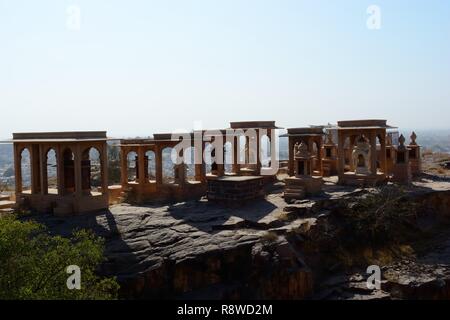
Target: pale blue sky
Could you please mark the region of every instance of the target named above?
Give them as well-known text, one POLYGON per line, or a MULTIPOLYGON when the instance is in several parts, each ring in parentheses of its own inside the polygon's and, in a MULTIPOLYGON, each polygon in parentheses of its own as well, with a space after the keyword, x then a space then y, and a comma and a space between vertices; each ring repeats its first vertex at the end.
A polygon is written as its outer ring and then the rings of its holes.
POLYGON ((110 136, 141 136, 178 129, 191 130, 195 121, 201 121, 206 128, 224 128, 229 121, 250 120, 276 120, 280 126, 292 127, 357 118, 388 118, 391 124, 411 128, 448 128, 450 119, 450 1, 350 0, 135 0, 0 0, 0 138, 9 138, 12 132, 25 131, 88 130, 108 130, 110 136), (374 31, 366 28, 367 8, 371 3, 381 7, 381 30, 374 31), (73 31, 66 27, 66 8, 76 4, 81 10, 81 30, 73 31))

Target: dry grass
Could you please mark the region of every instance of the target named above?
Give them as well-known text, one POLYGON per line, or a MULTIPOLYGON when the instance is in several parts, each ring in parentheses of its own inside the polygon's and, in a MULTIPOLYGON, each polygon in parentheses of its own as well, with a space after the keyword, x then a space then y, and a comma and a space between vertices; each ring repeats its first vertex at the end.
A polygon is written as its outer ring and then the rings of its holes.
POLYGON ((278 236, 275 232, 271 231, 267 231, 262 237, 262 241, 263 240, 266 242, 272 243, 278 240, 278 236))
POLYGON ((275 215, 275 217, 279 220, 285 222, 290 220, 288 213, 284 212, 281 212, 275 215))
POLYGON ((430 149, 424 149, 422 152, 422 154, 425 158, 425 156, 429 156, 433 154, 433 151, 430 149))

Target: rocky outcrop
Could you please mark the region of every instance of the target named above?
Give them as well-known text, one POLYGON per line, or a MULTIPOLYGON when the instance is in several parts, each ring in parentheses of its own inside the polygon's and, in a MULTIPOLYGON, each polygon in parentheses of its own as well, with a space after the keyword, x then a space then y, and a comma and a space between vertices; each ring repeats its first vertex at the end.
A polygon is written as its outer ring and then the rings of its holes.
POLYGON ((367 285, 367 277, 365 277, 359 273, 354 274, 341 274, 327 278, 318 286, 317 291, 313 298, 319 300, 388 300, 392 298, 390 293, 383 290, 384 289, 369 288, 367 285))
POLYGON ((272 244, 273 248, 269 250, 260 244, 247 244, 224 251, 210 251, 197 256, 179 261, 165 260, 153 267, 136 275, 120 279, 122 284, 122 295, 127 298, 168 298, 181 297, 187 299, 302 299, 311 295, 312 291, 312 277, 310 272, 295 255, 287 242, 272 244))
POLYGON ((404 260, 383 268, 383 276, 387 279, 383 283, 382 288, 390 293, 392 298, 401 299, 423 299, 425 300, 450 299, 450 265, 446 264, 437 264, 429 265, 414 261, 408 260, 404 260))
MULTIPOLYGON (((308 298, 329 299, 387 299, 400 297, 445 297, 448 291, 447 271, 424 278, 413 275, 402 266, 395 274, 396 267, 386 267, 382 270, 387 274, 381 290, 368 290, 361 270, 348 270, 336 257, 343 230, 338 212, 351 200, 365 195, 370 189, 364 190, 326 184, 323 194, 317 197, 287 205, 279 192, 273 192, 264 199, 238 207, 227 207, 210 203, 204 199, 169 205, 135 206, 124 204, 112 206, 108 212, 63 218, 46 215, 34 217, 47 225, 52 232, 68 236, 74 229, 88 228, 104 238, 106 260, 101 269, 101 273, 108 276, 116 276, 121 285, 121 297, 127 299, 164 299, 171 298, 204 299, 300 299, 308 298), (402 279, 417 279, 407 283, 402 279), (329 274, 341 276, 330 279, 329 274)), ((435 190, 425 183, 409 191, 411 197, 420 209, 420 228, 425 232, 432 230, 450 217, 450 185, 435 190)), ((435 265, 450 265, 450 250, 443 249, 436 259, 420 263, 430 265, 430 271, 440 270, 435 265)), ((359 253, 353 253, 350 264, 357 265, 359 253)), ((376 258, 374 253, 369 258, 376 258)))
POLYGON ((176 298, 181 297, 192 299, 200 298, 301 299, 311 296, 313 287, 312 274, 295 249, 285 237, 299 222, 290 226, 289 220, 281 223, 278 216, 280 212, 277 202, 283 202, 281 197, 275 196, 237 209, 212 205, 206 201, 192 201, 169 206, 133 206, 124 204, 113 206, 109 212, 90 215, 62 218, 51 216, 39 216, 35 218, 47 225, 52 232, 68 236, 72 230, 78 228, 87 228, 106 239, 106 260, 101 269, 101 273, 108 276, 116 276, 121 285, 121 294, 122 298, 151 299, 176 298))

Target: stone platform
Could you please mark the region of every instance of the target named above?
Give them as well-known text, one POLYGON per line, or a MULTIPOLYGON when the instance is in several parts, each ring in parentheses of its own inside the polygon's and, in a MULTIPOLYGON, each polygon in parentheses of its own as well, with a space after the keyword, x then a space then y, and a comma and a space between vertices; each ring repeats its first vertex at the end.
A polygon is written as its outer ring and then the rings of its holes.
POLYGON ((261 176, 224 176, 220 177, 214 176, 207 176, 207 196, 208 200, 230 202, 229 203, 246 201, 264 197, 264 178, 261 176))
POLYGON ((20 195, 16 202, 19 207, 29 209, 41 213, 52 213, 58 216, 66 216, 76 214, 105 210, 108 206, 108 193, 103 194, 99 192, 90 192, 86 194, 77 195, 77 194, 60 195, 54 192, 46 194, 33 194, 29 191, 23 191, 20 195))
POLYGON ((386 183, 387 181, 386 175, 382 173, 378 173, 377 175, 372 175, 356 174, 352 172, 348 172, 338 177, 340 178, 338 183, 342 185, 355 186, 372 187, 380 185, 386 183))
POLYGON ((314 195, 320 193, 322 189, 323 181, 322 177, 316 177, 313 176, 309 177, 291 177, 285 178, 285 188, 284 197, 286 201, 295 200, 299 200, 303 199, 308 195, 314 195))

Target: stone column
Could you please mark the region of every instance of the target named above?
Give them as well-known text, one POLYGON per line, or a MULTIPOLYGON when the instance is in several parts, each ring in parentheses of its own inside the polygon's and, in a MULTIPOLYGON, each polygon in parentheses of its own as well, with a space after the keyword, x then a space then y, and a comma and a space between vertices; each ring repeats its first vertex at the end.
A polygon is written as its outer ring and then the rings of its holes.
POLYGON ((260 151, 261 153, 261 148, 260 143, 261 145, 260 129, 256 130, 256 140, 257 138, 256 145, 256 170, 258 175, 262 174, 261 173, 261 158, 260 151))
POLYGON ((203 165, 204 164, 195 164, 195 180, 198 181, 203 181, 202 169, 203 165))
MULTIPOLYGON (((195 173, 195 180, 198 181, 203 181, 202 167, 203 165, 203 147, 195 147, 194 159, 195 173)), ((202 146, 203 146, 203 142, 202 141, 202 146)))
POLYGON ((225 172, 225 158, 226 156, 225 151, 225 147, 226 146, 222 145, 222 163, 217 163, 217 157, 215 157, 215 159, 217 166, 218 176, 220 177, 224 176, 225 172))
POLYGON ((380 144, 381 144, 380 148, 381 156, 380 163, 380 167, 384 174, 386 175, 387 173, 387 166, 386 147, 386 134, 384 133, 381 134, 382 138, 380 140, 380 144))
POLYGON ((319 144, 318 149, 319 165, 319 171, 321 176, 323 176, 323 161, 322 152, 323 146, 322 142, 320 143, 319 144))
POLYGON ((289 141, 288 144, 289 148, 288 153, 289 157, 288 164, 288 175, 290 176, 294 176, 294 142, 292 137, 288 137, 289 141))
POLYGON ((121 180, 122 188, 124 188, 127 186, 128 182, 128 162, 127 158, 128 154, 128 148, 121 146, 121 180))
POLYGON ((30 145, 31 169, 32 190, 32 194, 39 194, 41 190, 40 175, 40 161, 39 146, 37 145, 30 145))
POLYGON ((275 133, 277 132, 272 130, 271 129, 269 138, 270 140, 270 155, 271 167, 275 166, 276 167, 279 169, 279 163, 276 163, 280 160, 277 157, 277 148, 276 144, 277 140, 275 133), (274 133, 274 135, 272 138, 272 133, 274 133))
POLYGON ((186 159, 184 157, 186 149, 182 148, 177 155, 176 162, 172 165, 174 165, 174 176, 175 184, 178 184, 180 188, 185 188, 187 180, 187 173, 188 167, 186 159), (177 182, 177 178, 178 176, 178 180, 177 182))
POLYGON ((19 196, 22 192, 22 187, 23 189, 22 182, 22 178, 21 157, 21 152, 20 145, 14 144, 14 157, 15 177, 15 187, 16 199, 19 199, 19 196))
POLYGON ((250 138, 249 136, 245 136, 246 141, 245 158, 245 163, 247 166, 250 162, 250 138))
POLYGON ((108 152, 107 145, 105 142, 102 146, 101 151, 101 167, 102 187, 102 194, 109 194, 108 185, 108 152))
MULTIPOLYGON (((311 155, 314 155, 314 151, 313 153, 314 147, 314 140, 312 137, 308 137, 307 136, 306 141, 308 147, 308 151, 309 151, 311 155)), ((312 175, 313 175, 315 166, 315 161, 316 163, 317 159, 312 159, 309 161, 305 161, 305 163, 310 163, 311 165, 311 173, 306 173, 312 175)))
POLYGON ((75 149, 74 153, 75 183, 75 193, 77 197, 81 197, 82 195, 82 170, 81 165, 82 157, 80 147, 78 144, 74 149, 75 149))
POLYGON ((157 186, 160 185, 162 185, 163 181, 163 176, 162 172, 163 168, 162 157, 162 149, 159 144, 156 144, 155 149, 155 170, 156 182, 157 186))
POLYGON ((345 148, 344 150, 345 135, 341 132, 339 130, 338 135, 338 163, 337 170, 339 178, 340 180, 343 175, 344 175, 345 159, 345 148))
POLYGON ((57 182, 58 194, 63 196, 65 192, 64 187, 64 164, 63 149, 59 144, 55 150, 56 155, 57 171, 57 182))
POLYGON ((372 175, 377 175, 377 154, 376 137, 376 133, 377 132, 373 131, 370 133, 370 137, 371 155, 371 171, 372 175))
POLYGON ((139 166, 140 168, 139 159, 139 147, 138 147, 135 152, 136 152, 136 157, 134 157, 134 168, 136 176, 135 182, 138 183, 139 183, 139 166))
POLYGON ((239 161, 240 159, 240 138, 239 136, 235 136, 234 138, 233 136, 233 159, 232 172, 237 175, 238 173, 239 175, 240 165, 239 161))
POLYGON ((29 158, 30 172, 31 176, 30 177, 31 189, 31 194, 35 194, 36 190, 36 185, 35 187, 36 181, 35 175, 36 171, 36 170, 34 167, 34 160, 35 158, 33 150, 32 145, 31 145, 27 147, 29 151, 29 155, 30 159, 29 158))
POLYGON ((41 189, 41 195, 49 194, 48 193, 48 186, 47 165, 47 155, 45 152, 44 146, 41 143, 39 146, 39 158, 40 162, 39 164, 40 168, 41 184, 40 183, 41 189))
POLYGON ((140 188, 141 190, 146 182, 146 175, 145 173, 146 169, 145 164, 145 151, 143 146, 139 146, 138 149, 138 164, 137 173, 138 179, 137 179, 140 186, 140 188))
POLYGON ((206 146, 206 142, 203 141, 202 144, 202 159, 201 172, 201 176, 202 182, 206 182, 207 181, 206 176, 206 162, 204 160, 204 154, 206 146))
MULTIPOLYGON (((351 156, 353 151, 353 149, 355 145, 356 136, 351 136, 350 139, 350 147, 349 145, 350 151, 350 161, 349 163, 351 172, 356 170, 354 162, 351 156)), ((345 140, 344 141, 345 143, 345 140)))

